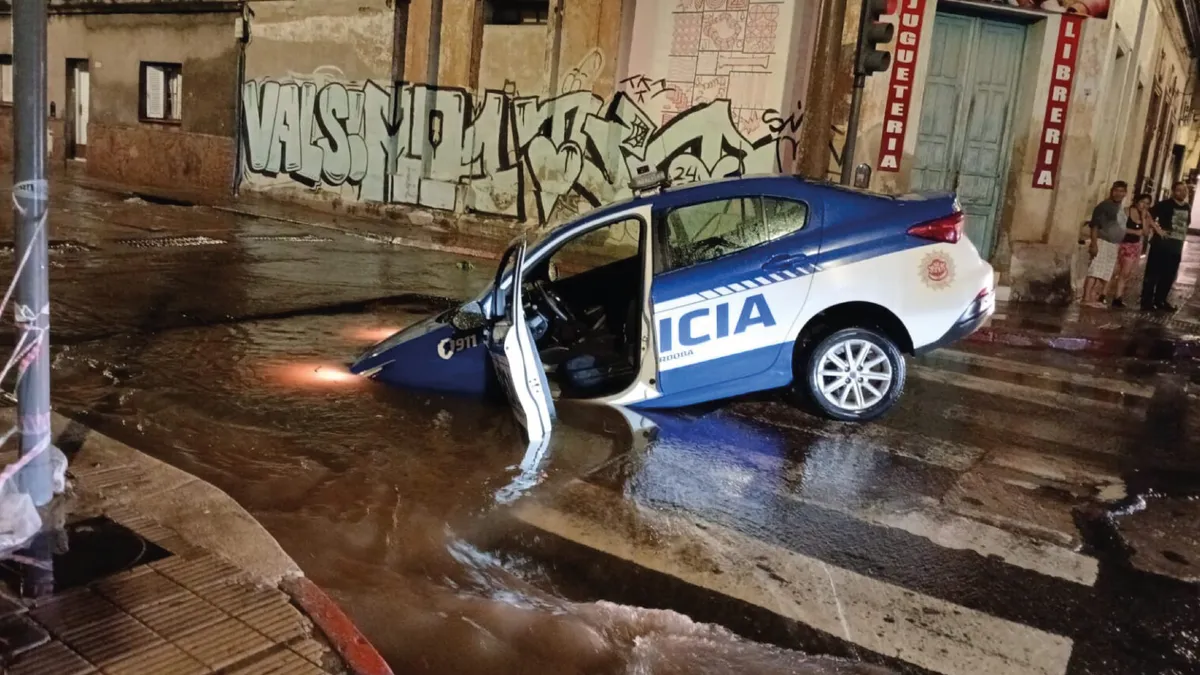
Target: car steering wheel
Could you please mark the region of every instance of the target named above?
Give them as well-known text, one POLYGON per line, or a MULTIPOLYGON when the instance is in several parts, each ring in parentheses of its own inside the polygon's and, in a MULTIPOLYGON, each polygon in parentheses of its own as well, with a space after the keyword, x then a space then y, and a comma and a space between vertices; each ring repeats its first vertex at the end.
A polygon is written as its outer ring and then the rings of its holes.
POLYGON ((698 251, 702 251, 706 253, 714 249, 723 248, 732 249, 736 246, 723 236, 713 236, 697 242, 693 244, 693 250, 698 251))
POLYGON ((534 282, 534 289, 547 307, 556 318, 568 324, 575 324, 577 320, 563 299, 555 293, 544 281, 541 280, 534 282))

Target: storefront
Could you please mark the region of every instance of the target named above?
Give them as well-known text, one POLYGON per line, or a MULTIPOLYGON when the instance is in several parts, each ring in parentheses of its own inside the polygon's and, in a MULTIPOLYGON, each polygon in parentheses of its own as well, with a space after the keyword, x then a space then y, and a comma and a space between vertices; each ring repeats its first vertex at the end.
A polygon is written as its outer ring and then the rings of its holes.
POLYGON ((1105 0, 1022 2, 1020 7, 993 0, 898 0, 891 18, 897 25, 891 69, 868 80, 856 156, 846 161, 871 167, 871 188, 891 193, 934 190, 956 190, 968 216, 968 237, 997 268, 1001 284, 1014 299, 1061 302, 1073 297, 1071 270, 1080 230, 1093 203, 1102 197, 1113 180, 1159 184, 1167 170, 1180 97, 1173 108, 1156 105, 1138 91, 1183 90, 1189 71, 1185 68, 1187 47, 1170 34, 1178 18, 1159 16, 1156 4, 1105 0), (1143 131, 1154 114, 1167 122, 1143 140, 1143 131))

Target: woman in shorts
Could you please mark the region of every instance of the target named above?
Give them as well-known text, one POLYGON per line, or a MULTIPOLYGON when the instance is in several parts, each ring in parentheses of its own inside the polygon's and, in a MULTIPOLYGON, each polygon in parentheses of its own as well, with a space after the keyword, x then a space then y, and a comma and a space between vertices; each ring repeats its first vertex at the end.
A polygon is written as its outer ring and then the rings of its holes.
POLYGON ((1153 217, 1149 214, 1153 198, 1148 194, 1138 194, 1128 209, 1126 227, 1126 234, 1118 249, 1117 264, 1113 279, 1115 286, 1112 303, 1113 308, 1124 308, 1123 297, 1126 284, 1130 278, 1142 253, 1146 231, 1152 228, 1153 217))

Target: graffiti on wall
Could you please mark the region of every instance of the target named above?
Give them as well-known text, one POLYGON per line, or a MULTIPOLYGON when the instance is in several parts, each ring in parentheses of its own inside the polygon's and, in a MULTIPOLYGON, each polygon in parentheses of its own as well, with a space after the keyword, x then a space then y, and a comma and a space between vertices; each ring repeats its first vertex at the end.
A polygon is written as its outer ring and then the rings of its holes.
POLYGON ((440 209, 473 211, 550 222, 630 195, 628 184, 643 166, 663 170, 677 183, 748 173, 768 173, 790 164, 800 115, 768 110, 760 112, 762 132, 751 137, 739 129, 729 99, 710 100, 681 111, 660 125, 638 102, 649 96, 620 93, 606 99, 583 89, 549 99, 490 90, 476 96, 462 89, 376 82, 345 82, 329 71, 308 76, 252 81, 244 84, 247 181, 261 189, 304 187, 335 192, 343 199, 421 205, 440 209))

